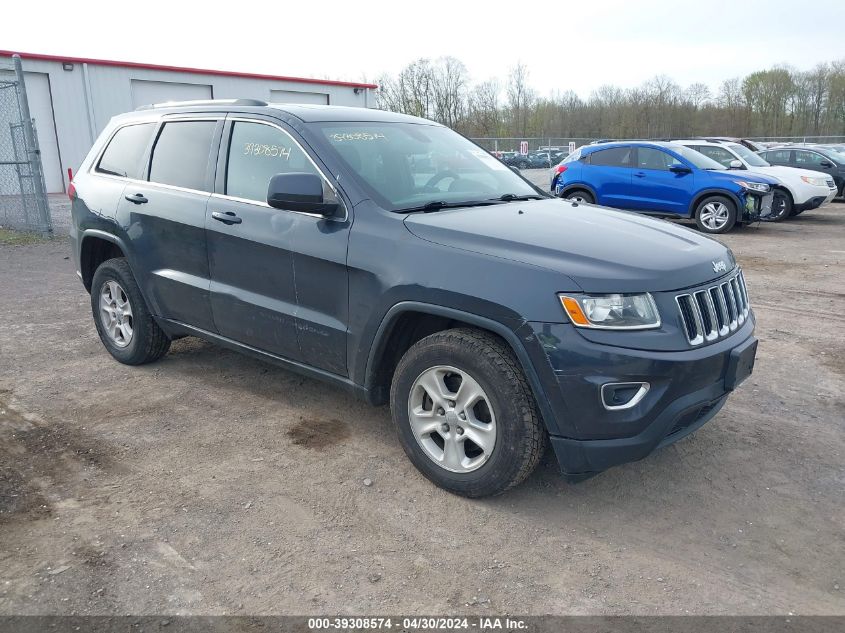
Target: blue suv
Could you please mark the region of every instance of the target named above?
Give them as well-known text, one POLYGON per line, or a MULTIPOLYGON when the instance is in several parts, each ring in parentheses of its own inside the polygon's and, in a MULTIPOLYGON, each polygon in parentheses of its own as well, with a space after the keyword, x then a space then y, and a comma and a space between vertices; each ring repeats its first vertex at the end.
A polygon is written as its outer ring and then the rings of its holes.
POLYGON ((574 152, 557 166, 552 176, 551 189, 557 196, 590 204, 597 204, 655 215, 695 219, 698 229, 707 233, 725 233, 736 225, 755 221, 771 215, 772 192, 771 186, 779 183, 775 179, 757 175, 741 175, 696 151, 679 144, 664 142, 610 142, 585 146, 574 152))

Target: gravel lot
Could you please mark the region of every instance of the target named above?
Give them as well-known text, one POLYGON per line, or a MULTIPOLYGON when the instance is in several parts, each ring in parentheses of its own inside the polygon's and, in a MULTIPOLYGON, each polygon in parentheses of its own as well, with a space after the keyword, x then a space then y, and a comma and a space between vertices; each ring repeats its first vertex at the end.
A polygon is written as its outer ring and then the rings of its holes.
POLYGON ((133 369, 113 362, 96 338, 87 297, 72 268, 67 240, 0 248, 0 614, 319 614, 326 613, 787 614, 845 614, 845 274, 845 205, 837 204, 786 223, 739 229, 725 238, 744 267, 761 340, 756 371, 712 422, 690 437, 650 457, 573 486, 562 481, 550 454, 528 482, 502 497, 472 502, 438 490, 414 471, 396 440, 387 408, 372 409, 337 390, 194 339, 179 340, 160 363, 133 369))

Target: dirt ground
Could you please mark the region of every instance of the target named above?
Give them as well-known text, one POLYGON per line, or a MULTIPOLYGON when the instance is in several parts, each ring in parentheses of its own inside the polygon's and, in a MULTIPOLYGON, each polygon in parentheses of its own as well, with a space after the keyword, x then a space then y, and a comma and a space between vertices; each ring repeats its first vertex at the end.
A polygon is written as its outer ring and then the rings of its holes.
POLYGON ((113 362, 96 338, 87 295, 73 272, 67 240, 0 247, 0 614, 455 614, 845 614, 845 210, 843 203, 784 222, 737 230, 725 238, 743 266, 758 320, 759 356, 755 372, 714 420, 690 437, 647 458, 576 485, 563 482, 550 453, 527 483, 499 498, 471 501, 437 490, 414 470, 399 446, 386 408, 374 409, 333 388, 191 338, 177 341, 162 362, 135 369, 113 362))

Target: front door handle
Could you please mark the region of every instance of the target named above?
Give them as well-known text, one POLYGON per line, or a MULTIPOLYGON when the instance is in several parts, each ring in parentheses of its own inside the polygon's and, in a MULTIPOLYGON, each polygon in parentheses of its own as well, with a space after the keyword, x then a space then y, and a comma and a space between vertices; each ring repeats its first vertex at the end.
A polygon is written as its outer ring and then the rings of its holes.
POLYGON ((638 172, 633 174, 635 177, 642 178, 646 176, 647 175, 643 172, 638 172))
POLYGON ((143 204, 148 202, 148 200, 142 193, 137 193, 132 195, 125 195, 125 199, 135 204, 143 204))
POLYGON ((222 212, 215 211, 211 213, 212 218, 223 223, 228 225, 239 224, 242 222, 242 218, 238 217, 235 213, 230 211, 222 212))

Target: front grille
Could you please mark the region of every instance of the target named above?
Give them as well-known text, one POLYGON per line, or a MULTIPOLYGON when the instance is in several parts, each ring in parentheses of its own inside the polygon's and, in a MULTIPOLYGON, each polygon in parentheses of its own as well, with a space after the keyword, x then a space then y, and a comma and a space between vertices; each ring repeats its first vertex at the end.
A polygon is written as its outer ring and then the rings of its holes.
POLYGON ((735 274, 725 281, 715 285, 689 293, 677 295, 676 300, 683 323, 686 336, 691 345, 696 346, 725 337, 743 325, 748 316, 750 309, 744 277, 739 269, 735 274))

